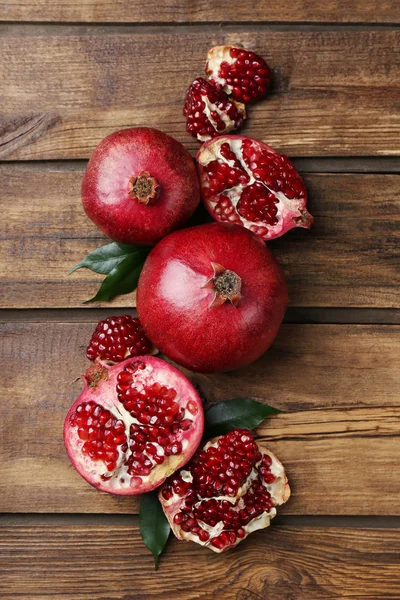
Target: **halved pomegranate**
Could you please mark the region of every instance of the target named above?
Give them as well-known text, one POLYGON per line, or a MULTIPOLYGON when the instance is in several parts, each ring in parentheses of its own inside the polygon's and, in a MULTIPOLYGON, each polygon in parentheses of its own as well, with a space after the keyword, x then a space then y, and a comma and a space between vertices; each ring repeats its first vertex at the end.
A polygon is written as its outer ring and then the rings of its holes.
POLYGON ((195 456, 190 463, 166 481, 159 493, 160 502, 176 537, 181 540, 192 541, 219 553, 234 547, 253 532, 269 526, 271 520, 276 514, 276 507, 286 502, 290 495, 290 489, 284 468, 278 459, 264 445, 254 441, 251 432, 245 429, 235 429, 231 433, 211 439, 195 456))
POLYGON ((262 142, 245 136, 225 135, 209 141, 203 144, 196 157, 198 165, 203 202, 212 217, 218 221, 225 221, 245 226, 265 240, 275 239, 295 227, 310 228, 314 220, 306 208, 307 192, 302 179, 288 158, 262 142))
POLYGON ((182 373, 161 359, 149 356, 139 356, 111 366, 99 360, 85 372, 83 377, 85 388, 66 416, 64 427, 64 441, 69 458, 80 475, 93 486, 102 491, 122 495, 132 495, 150 491, 160 485, 165 479, 189 460, 197 449, 203 433, 204 419, 201 401, 194 387, 182 373))

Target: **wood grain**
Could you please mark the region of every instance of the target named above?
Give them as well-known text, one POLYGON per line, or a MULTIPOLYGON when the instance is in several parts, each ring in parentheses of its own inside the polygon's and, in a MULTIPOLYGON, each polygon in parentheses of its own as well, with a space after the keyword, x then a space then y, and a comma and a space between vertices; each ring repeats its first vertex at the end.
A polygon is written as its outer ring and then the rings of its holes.
POLYGON ((160 562, 160 570, 154 574, 151 555, 144 547, 136 525, 108 526, 86 526, 3 527, 0 531, 0 558, 2 569, 0 588, 2 600, 26 599, 35 597, 45 600, 61 597, 65 600, 109 600, 113 599, 138 600, 173 598, 177 600, 209 600, 214 597, 223 600, 338 600, 359 598, 363 600, 394 600, 400 596, 400 547, 398 529, 348 529, 340 528, 271 526, 269 530, 254 533, 236 549, 220 556, 193 544, 171 540, 160 562))
POLYGON ((328 0, 322 4, 316 0, 303 1, 295 0, 288 4, 277 2, 255 2, 245 1, 238 3, 217 2, 209 0, 168 0, 160 3, 153 0, 145 3, 138 0, 118 0, 114 1, 106 0, 88 1, 69 0, 61 5, 57 0, 36 0, 34 4, 23 0, 0 0, 0 21, 84 22, 147 23, 151 22, 178 23, 203 23, 215 21, 234 22, 272 22, 276 21, 289 22, 323 22, 396 23, 400 22, 400 8, 397 1, 383 0, 328 0))
MULTIPOLYGON (((329 515, 400 514, 400 456, 398 450, 400 431, 400 411, 398 404, 400 381, 398 368, 399 328, 394 326, 284 325, 271 351, 248 369, 224 375, 191 375, 208 405, 234 397, 254 397, 288 412, 267 420, 258 433, 286 464, 294 496, 282 512, 286 514, 325 514, 329 515), (371 497, 380 499, 371 503, 371 497)), ((84 349, 95 324, 82 323, 9 323, 3 326, 0 351, 5 363, 0 365, 4 387, 0 431, 0 454, 8 458, 0 463, 0 512, 136 513, 139 505, 134 498, 120 498, 96 492, 75 473, 65 454, 62 439, 63 418, 82 386, 72 382, 85 367, 84 349)))
MULTIPOLYGON (((289 282, 291 306, 374 307, 396 308, 400 306, 399 284, 400 280, 399 175, 335 174, 313 174, 305 175, 310 198, 310 211, 316 216, 313 231, 293 230, 279 240, 274 241, 271 246, 285 270, 289 282)), ((69 171, 54 167, 32 169, 22 166, 2 164, 0 168, 0 192, 3 199, 3 219, 0 227, 3 249, 0 261, 4 284, 0 292, 0 304, 1 308, 73 307, 82 306, 83 301, 94 295, 103 277, 83 269, 67 277, 68 270, 90 252, 107 241, 85 215, 80 203, 80 185, 83 171, 69 171)), ((115 298, 111 306, 133 306, 133 295, 115 298)))
POLYGON ((2 115, 0 129, 7 133, 0 136, 0 156, 4 158, 29 159, 87 158, 100 139, 113 130, 136 125, 153 125, 185 142, 191 151, 198 150, 198 143, 186 133, 182 111, 185 90, 195 76, 201 74, 207 50, 214 43, 241 43, 264 55, 275 72, 273 90, 267 99, 252 107, 244 133, 263 140, 292 156, 399 155, 400 122, 398 116, 400 69, 400 32, 391 29, 361 30, 277 31, 260 26, 242 26, 240 32, 218 27, 204 27, 176 28, 98 28, 33 26, 8 28, 0 39, 2 95, 2 115), (49 128, 37 128, 21 141, 17 124, 30 119, 36 124, 39 116, 54 125, 49 128), (9 135, 14 126, 16 141, 9 135))

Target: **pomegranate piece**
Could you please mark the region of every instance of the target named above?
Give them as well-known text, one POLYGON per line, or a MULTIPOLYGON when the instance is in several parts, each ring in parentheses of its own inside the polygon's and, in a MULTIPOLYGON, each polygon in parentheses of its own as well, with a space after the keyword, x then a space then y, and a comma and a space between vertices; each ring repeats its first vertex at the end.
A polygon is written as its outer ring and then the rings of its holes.
POLYGON ((203 78, 197 78, 192 83, 187 91, 183 114, 186 118, 186 128, 189 133, 201 141, 211 140, 210 139, 223 133, 227 133, 240 127, 246 117, 246 113, 244 104, 233 101, 222 91, 217 89, 203 78))
POLYGON ((243 367, 257 359, 268 349, 278 330, 287 306, 287 289, 283 273, 270 251, 259 237, 241 226, 221 223, 211 223, 177 231, 163 239, 149 254, 139 279, 137 294, 137 308, 139 317, 145 332, 160 351, 176 362, 194 371, 205 372, 221 372, 243 367))
POLYGON ((147 354, 152 352, 153 348, 151 341, 146 336, 138 318, 134 318, 129 315, 110 317, 98 323, 87 348, 86 353, 88 359, 92 361, 98 358, 115 362, 120 362, 130 357, 147 354))
POLYGON ((85 480, 101 491, 121 495, 133 495, 150 491, 159 486, 165 479, 189 460, 197 449, 203 433, 204 418, 201 401, 195 389, 183 374, 161 359, 149 356, 141 356, 126 360, 113 366, 99 361, 90 367, 83 376, 85 388, 66 416, 64 427, 64 442, 69 457, 74 467, 85 480))
POLYGON ((221 89, 227 94, 231 94, 236 101, 247 103, 257 100, 266 94, 271 82, 271 73, 270 69, 264 60, 258 55, 239 46, 217 46, 210 49, 207 54, 206 73, 211 83, 221 89))
POLYGON ((290 495, 290 489, 284 468, 277 458, 264 445, 254 441, 251 432, 245 429, 236 429, 228 434, 214 438, 205 444, 203 448, 197 452, 192 461, 166 481, 159 493, 159 498, 175 536, 181 540, 192 541, 219 553, 234 547, 248 536, 252 532, 269 526, 271 520, 276 514, 276 507, 286 502, 290 495))
POLYGON ((162 132, 152 128, 138 127, 115 132, 103 139, 94 151, 89 161, 82 183, 82 200, 84 209, 89 218, 110 238, 117 242, 127 244, 152 245, 172 231, 184 225, 194 212, 200 200, 199 185, 192 157, 180 143, 162 132))
POLYGON ((302 179, 288 158, 262 142, 243 136, 221 136, 202 145, 196 157, 200 179, 202 199, 210 215, 216 220, 239 224, 249 229, 265 240, 270 240, 281 236, 294 227, 310 228, 314 220, 306 208, 307 192, 302 179))

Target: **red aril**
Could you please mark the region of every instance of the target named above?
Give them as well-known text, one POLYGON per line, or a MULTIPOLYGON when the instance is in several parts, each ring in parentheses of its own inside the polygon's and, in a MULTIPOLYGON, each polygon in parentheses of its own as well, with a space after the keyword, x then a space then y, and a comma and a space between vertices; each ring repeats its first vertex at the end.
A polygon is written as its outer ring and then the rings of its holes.
POLYGON ((288 158, 262 142, 248 137, 231 135, 220 137, 203 144, 197 155, 198 169, 203 201, 210 215, 216 220, 239 224, 249 229, 265 240, 275 239, 295 227, 310 228, 314 220, 306 208, 307 192, 303 181, 288 158))
POLYGON ((112 133, 100 142, 90 158, 82 184, 82 196, 83 206, 87 215, 108 237, 117 242, 128 244, 151 245, 175 229, 185 224, 195 210, 199 202, 199 184, 192 157, 180 143, 162 132, 152 128, 138 127, 112 133))
POLYGON ((258 236, 242 227, 219 223, 211 223, 178 231, 163 239, 149 254, 139 279, 137 294, 137 308, 139 317, 145 332, 159 350, 176 362, 194 371, 205 372, 227 371, 247 365, 261 356, 271 344, 278 330, 287 306, 287 289, 283 273, 270 251, 258 236))
POLYGON ((159 493, 159 498, 172 529, 178 539, 195 542, 219 553, 234 547, 253 532, 269 526, 271 520, 276 514, 276 507, 286 502, 290 495, 290 489, 284 468, 278 459, 262 444, 254 441, 250 431, 243 429, 236 429, 228 434, 209 440, 202 449, 197 452, 192 461, 166 481, 159 493))
POLYGON ((152 490, 158 486, 170 475, 189 460, 197 449, 203 434, 203 411, 201 401, 194 387, 182 373, 161 359, 142 355, 111 366, 99 361, 89 368, 83 377, 85 388, 66 416, 64 427, 64 440, 67 452, 74 467, 85 480, 101 491, 121 495, 134 495, 152 490))
POLYGON ((211 83, 221 89, 226 93, 231 95, 237 101, 246 103, 257 100, 266 94, 270 85, 271 77, 271 72, 265 61, 258 55, 239 46, 234 46, 226 45, 213 47, 208 51, 206 67, 206 73, 211 83))
POLYGON ((93 361, 97 358, 104 360, 116 362, 120 362, 130 357, 151 353, 154 349, 152 344, 145 334, 139 320, 128 315, 110 317, 98 323, 88 345, 86 352, 87 358, 93 361))
POLYGON ((245 106, 241 103, 236 102, 228 97, 223 91, 219 90, 213 86, 203 78, 198 78, 192 82, 187 91, 184 108, 184 115, 186 118, 186 128, 189 133, 201 141, 205 141, 219 135, 239 128, 246 117, 245 106))

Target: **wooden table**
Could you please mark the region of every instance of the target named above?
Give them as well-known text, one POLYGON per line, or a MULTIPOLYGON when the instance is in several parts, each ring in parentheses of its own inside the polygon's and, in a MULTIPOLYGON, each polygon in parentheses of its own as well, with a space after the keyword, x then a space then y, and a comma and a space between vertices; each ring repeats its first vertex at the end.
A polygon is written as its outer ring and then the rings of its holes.
POLYGON ((0 596, 2 600, 29 599, 98 600, 193 599, 248 600, 400 599, 400 452, 399 303, 400 5, 399 0, 254 2, 69 0, 0 0, 0 158, 0 189, 2 204, 2 383, 0 447, 0 596), (244 133, 263 140, 293 157, 307 184, 315 226, 311 232, 297 230, 270 244, 287 272, 290 289, 290 307, 275 344, 264 357, 245 371, 213 376, 193 375, 193 379, 210 402, 243 395, 266 401, 286 412, 267 421, 258 431, 287 466, 294 494, 269 530, 255 533, 237 549, 222 556, 172 538, 155 574, 151 556, 138 536, 137 499, 113 497, 96 492, 77 475, 66 458, 62 441, 62 419, 81 387, 74 380, 85 368, 84 348, 97 319, 132 308, 133 296, 120 297, 108 306, 83 307, 81 302, 94 292, 100 278, 85 269, 68 278, 65 272, 105 240, 87 219, 80 206, 80 183, 88 156, 101 138, 113 130, 136 125, 153 125, 181 140, 193 154, 199 144, 185 133, 182 105, 185 88, 201 70, 208 47, 221 42, 241 43, 265 56, 275 72, 273 90, 266 100, 252 107, 244 133))

